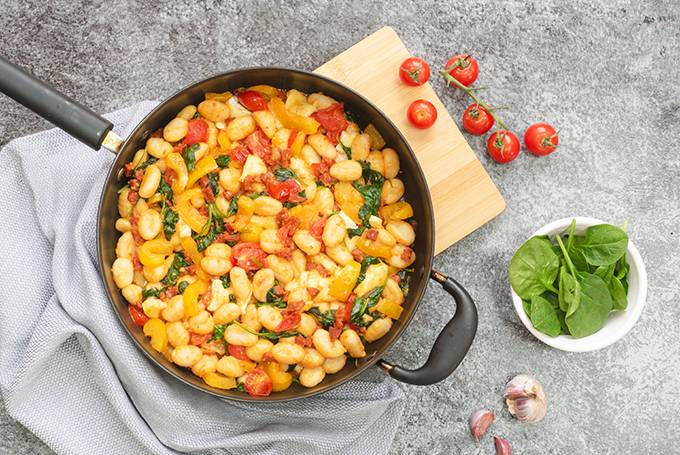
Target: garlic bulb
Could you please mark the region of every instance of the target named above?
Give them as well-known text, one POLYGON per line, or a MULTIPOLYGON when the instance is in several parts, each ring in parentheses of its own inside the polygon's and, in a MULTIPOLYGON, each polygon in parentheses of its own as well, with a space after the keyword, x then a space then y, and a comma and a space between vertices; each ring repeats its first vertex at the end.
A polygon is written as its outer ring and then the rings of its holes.
POLYGON ((469 423, 471 432, 476 441, 478 441, 482 438, 493 421, 495 417, 493 412, 485 409, 481 409, 476 411, 471 415, 469 423))
POLYGON ((509 412, 519 420, 523 422, 537 422, 543 419, 546 413, 547 405, 547 398, 540 383, 532 377, 527 375, 522 374, 515 377, 506 384, 505 393, 505 397, 509 412))
POLYGON ((494 436, 494 439, 496 451, 496 455, 511 455, 512 451, 508 441, 498 436, 494 436))

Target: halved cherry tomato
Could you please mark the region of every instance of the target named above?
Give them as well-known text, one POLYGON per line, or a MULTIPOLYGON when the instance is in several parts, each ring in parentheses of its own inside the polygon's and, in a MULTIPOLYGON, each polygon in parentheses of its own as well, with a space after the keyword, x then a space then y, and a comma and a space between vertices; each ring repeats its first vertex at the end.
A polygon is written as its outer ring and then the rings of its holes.
POLYGON ((420 99, 415 101, 408 107, 407 114, 409 120, 416 128, 425 129, 431 127, 435 122, 437 118, 437 111, 434 105, 426 100, 420 99))
POLYGON ((211 334, 210 333, 206 334, 198 334, 191 332, 189 344, 197 346, 199 346, 206 342, 211 336, 211 334))
POLYGON ((240 103, 250 111, 258 111, 267 109, 267 101, 261 93, 257 91, 253 90, 247 90, 238 94, 238 98, 240 103))
POLYGON ((499 130, 491 134, 487 142, 487 149, 492 158, 499 163, 507 163, 513 160, 518 156, 520 149, 519 141, 515 134, 509 131, 503 130, 499 130))
POLYGON ((252 271, 260 269, 266 266, 266 258, 267 254, 261 249, 258 243, 243 242, 238 244, 232 248, 232 264, 240 267, 247 271, 252 271))
POLYGON ((244 386, 247 393, 252 396, 268 396, 272 391, 273 384, 271 379, 261 367, 256 367, 247 374, 244 382, 244 386))
POLYGON ((490 130, 494 123, 493 117, 482 107, 479 104, 475 103, 467 107, 462 117, 463 126, 465 130, 474 135, 481 135, 490 130))
POLYGON ((206 142, 208 138, 208 125, 203 119, 197 118, 198 119, 193 119, 188 122, 188 130, 187 134, 184 138, 184 142, 188 145, 192 145, 201 142, 206 142))
POLYGON ((298 194, 303 190, 298 183, 293 179, 288 179, 284 181, 280 181, 277 179, 272 178, 266 181, 267 192, 274 198, 282 202, 301 202, 306 199, 298 194))
POLYGON ((413 86, 419 86, 424 84, 429 79, 430 73, 429 65, 423 59, 416 57, 410 57, 403 61, 399 69, 399 75, 401 79, 406 85, 413 86))
POLYGON ((345 116, 343 103, 335 103, 328 107, 317 111, 310 115, 326 130, 328 139, 335 145, 338 141, 340 134, 350 125, 345 116))
POLYGON ((230 150, 229 154, 233 160, 243 165, 250 154, 249 150, 243 146, 239 146, 230 150))
POLYGON ((257 129, 257 130, 245 138, 244 142, 249 151, 253 154, 261 158, 266 164, 273 164, 271 155, 272 153, 272 149, 271 142, 261 129, 257 129))
POLYGON ((150 319, 143 311, 140 307, 133 305, 128 306, 129 313, 135 324, 141 327, 150 319))
POLYGON ((456 65, 455 67, 449 70, 449 74, 463 85, 468 86, 475 82, 479 73, 478 63, 473 57, 467 54, 461 54, 453 57, 446 63, 446 69, 456 65))
POLYGON ((246 354, 246 349, 244 346, 232 345, 230 343, 227 347, 229 354, 230 355, 240 360, 248 361, 249 359, 246 354))
POLYGON ((555 151, 558 144, 558 136, 556 131, 549 123, 537 123, 530 126, 526 131, 524 135, 524 142, 526 147, 529 152, 537 156, 545 156, 555 151))
POLYGON ((289 312, 285 314, 283 319, 276 327, 274 331, 277 332, 282 332, 293 329, 298 326, 301 320, 301 314, 298 312, 289 312))

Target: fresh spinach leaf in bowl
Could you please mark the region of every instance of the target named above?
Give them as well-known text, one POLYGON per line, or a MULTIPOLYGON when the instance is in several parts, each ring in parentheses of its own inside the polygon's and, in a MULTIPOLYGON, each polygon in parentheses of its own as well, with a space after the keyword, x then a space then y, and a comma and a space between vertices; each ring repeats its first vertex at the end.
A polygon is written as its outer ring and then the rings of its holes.
POLYGON ((575 234, 576 221, 572 220, 568 232, 550 238, 546 236, 535 236, 526 241, 513 256, 509 269, 509 277, 512 288, 522 300, 524 309, 535 329, 552 337, 564 334, 579 338, 594 334, 604 326, 612 310, 625 310, 627 306, 628 275, 629 267, 625 257, 628 245, 628 236, 624 229, 608 224, 602 224, 588 227, 583 234, 575 234))

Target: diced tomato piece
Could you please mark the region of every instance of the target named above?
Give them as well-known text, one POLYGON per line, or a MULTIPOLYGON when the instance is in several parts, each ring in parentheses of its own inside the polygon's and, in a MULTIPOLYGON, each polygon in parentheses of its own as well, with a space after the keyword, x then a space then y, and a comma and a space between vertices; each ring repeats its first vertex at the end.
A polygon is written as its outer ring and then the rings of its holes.
POLYGON ((163 178, 168 185, 172 185, 175 181, 177 177, 177 176, 176 172, 172 169, 166 169, 163 175, 163 178))
POLYGON ((246 354, 246 348, 243 346, 241 346, 229 344, 227 348, 229 355, 230 355, 240 360, 244 360, 245 361, 249 360, 249 359, 246 354))
POLYGON ((258 243, 243 242, 238 244, 232 248, 232 264, 240 267, 247 271, 254 271, 266 267, 266 258, 267 254, 261 249, 258 243))
POLYGON ((256 367, 247 374, 244 382, 244 386, 247 393, 252 396, 261 397, 268 396, 272 391, 273 384, 271 379, 261 367, 256 367))
POLYGON ((329 186, 333 183, 333 179, 329 172, 330 167, 332 163, 330 163, 324 159, 320 163, 316 163, 312 164, 312 168, 315 175, 321 182, 328 186, 329 186))
POLYGON ((339 135, 350 125, 345 116, 343 103, 336 103, 328 107, 317 111, 310 115, 311 117, 318 121, 322 127, 326 130, 326 134, 328 138, 334 145, 338 143, 339 135))
POLYGON ((212 189, 209 185, 205 185, 201 190, 206 202, 209 203, 213 203, 215 200, 215 196, 212 189))
POLYGON ((291 148, 287 148, 280 150, 280 152, 279 163, 281 167, 288 167, 290 163, 291 152, 291 148))
POLYGON ((248 136, 244 141, 245 145, 251 153, 261 158, 266 164, 270 165, 274 163, 272 159, 272 149, 271 142, 261 129, 258 129, 248 136))
POLYGON ((130 304, 128 307, 129 313, 134 323, 138 326, 142 326, 150 319, 143 311, 140 307, 130 304))
POLYGON ((184 138, 184 142, 188 145, 192 145, 201 142, 206 142, 208 139, 208 125, 203 119, 197 118, 198 119, 193 119, 188 122, 188 132, 184 138))
POLYGON ((136 252, 132 254, 133 269, 136 271, 142 271, 143 269, 143 265, 142 265, 136 252))
POLYGON ((292 127, 287 144, 287 147, 290 149, 295 140, 298 133, 297 129, 292 127))
POLYGON ((247 158, 250 153, 247 148, 243 146, 240 146, 230 150, 229 154, 233 160, 243 165, 247 158))
POLYGON ((267 101, 261 93, 253 90, 247 90, 238 94, 238 99, 240 103, 250 111, 255 111, 266 110, 268 107, 267 101))
POLYGON ((178 294, 178 290, 176 286, 170 286, 172 287, 168 287, 165 291, 161 292, 161 298, 171 298, 177 295, 178 294))
POLYGON ((180 142, 174 145, 173 147, 173 151, 177 153, 183 154, 184 150, 188 147, 188 144, 183 141, 180 141, 180 142))
POLYGON ((137 191, 130 191, 127 196, 128 201, 133 204, 135 204, 139 199, 139 195, 137 191))
POLYGON ((271 352, 266 352, 262 357, 262 362, 267 362, 276 361, 271 353, 271 352))
POLYGON ((191 332, 190 339, 190 344, 195 346, 199 346, 206 342, 211 336, 211 334, 198 334, 191 332))
POLYGON ((328 277, 330 276, 330 272, 324 267, 321 264, 310 261, 308 261, 306 267, 308 271, 316 270, 320 275, 324 277, 328 277))
POLYGON ((312 298, 316 297, 319 293, 321 291, 317 288, 313 287, 306 287, 307 291, 312 298))
POLYGON ((216 243, 237 242, 238 242, 239 238, 240 238, 240 234, 238 233, 227 232, 225 231, 220 234, 215 238, 214 242, 216 243))
POLYGON ((284 313, 301 312, 305 305, 305 302, 301 300, 297 300, 295 301, 288 302, 287 306, 284 310, 284 313))
POLYGON ((154 137, 158 138, 163 137, 163 128, 159 128, 152 133, 150 137, 154 137))
POLYGON ((328 218, 324 216, 316 220, 311 224, 310 229, 310 234, 318 240, 321 240, 324 228, 328 218))
POLYGON ((401 257, 404 261, 408 261, 411 259, 412 255, 413 252, 411 248, 407 247, 405 247, 402 252, 401 257))
POLYGON ((295 338, 295 343, 301 346, 306 347, 311 347, 313 343, 312 339, 304 336, 298 335, 295 338))
POLYGON ((291 217, 286 218, 286 219, 281 226, 278 231, 278 236, 282 243, 286 246, 291 245, 293 235, 298 228, 300 224, 300 220, 296 217, 291 217))
POLYGON ((351 253, 353 257, 354 260, 360 263, 363 262, 365 256, 363 252, 362 251, 358 249, 354 249, 351 253))
POLYGON ((275 332, 282 332, 293 329, 298 326, 301 320, 301 316, 299 312, 290 312, 285 314, 283 320, 275 327, 275 332))
POLYGON ((269 195, 282 202, 301 202, 306 199, 298 194, 303 190, 298 183, 293 179, 289 179, 282 182, 274 178, 270 178, 266 182, 267 191, 269 195))
POLYGON ((339 327, 333 326, 328 329, 331 341, 336 341, 342 332, 342 327, 339 327))

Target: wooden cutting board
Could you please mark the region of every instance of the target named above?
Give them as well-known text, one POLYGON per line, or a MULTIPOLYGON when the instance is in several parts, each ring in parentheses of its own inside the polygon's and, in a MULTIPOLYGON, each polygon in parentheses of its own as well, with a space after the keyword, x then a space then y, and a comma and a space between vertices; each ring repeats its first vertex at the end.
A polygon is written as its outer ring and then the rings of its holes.
MULTIPOLYGON (((429 83, 419 87, 410 87, 400 82, 397 69, 403 60, 411 55, 395 31, 390 27, 384 27, 324 64, 314 71, 345 84, 366 97, 385 113, 399 128, 413 149, 424 171, 434 205, 436 235, 435 240, 435 254, 439 253, 496 216, 505 209, 505 201, 472 150, 429 83), (428 100, 434 104, 438 112, 438 119, 431 129, 421 130, 411 127, 406 118, 406 109, 411 102, 420 98, 428 100)), ((439 77, 433 73, 431 77, 439 77)))

